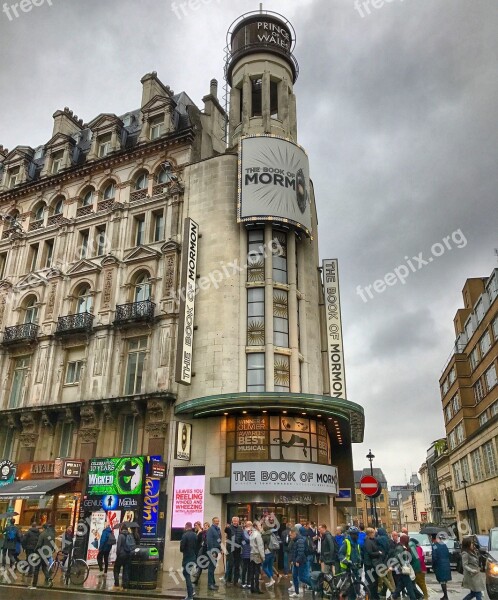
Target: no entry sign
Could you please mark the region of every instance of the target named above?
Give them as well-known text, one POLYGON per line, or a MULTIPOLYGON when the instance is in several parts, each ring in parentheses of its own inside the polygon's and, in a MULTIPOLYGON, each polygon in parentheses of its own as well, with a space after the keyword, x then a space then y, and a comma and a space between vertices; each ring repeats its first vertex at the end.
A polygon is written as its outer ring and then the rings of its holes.
POLYGON ((363 494, 368 497, 371 498, 377 497, 380 493, 382 488, 378 480, 374 477, 370 475, 366 475, 361 478, 360 483, 360 489, 363 494))

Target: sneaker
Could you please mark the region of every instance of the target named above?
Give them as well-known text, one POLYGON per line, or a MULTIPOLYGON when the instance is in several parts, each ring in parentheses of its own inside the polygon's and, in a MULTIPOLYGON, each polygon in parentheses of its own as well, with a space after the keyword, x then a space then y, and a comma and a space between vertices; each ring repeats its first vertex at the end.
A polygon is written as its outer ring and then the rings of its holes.
POLYGON ((35 586, 29 586, 28 589, 31 590, 35 590, 38 588, 35 586))
POLYGON ((220 577, 219 580, 220 582, 225 583, 225 577, 220 577))
POLYGON ((293 584, 292 586, 288 588, 288 591, 291 592, 295 591, 295 588, 293 584))
POLYGON ((275 584, 275 580, 273 579, 271 580, 265 584, 267 588, 270 588, 275 584))
POLYGON ((289 594, 289 598, 299 598, 300 596, 301 595, 294 593, 296 592, 293 592, 289 594))
POLYGON ((119 585, 114 585, 112 589, 114 591, 119 591, 121 589, 119 585))

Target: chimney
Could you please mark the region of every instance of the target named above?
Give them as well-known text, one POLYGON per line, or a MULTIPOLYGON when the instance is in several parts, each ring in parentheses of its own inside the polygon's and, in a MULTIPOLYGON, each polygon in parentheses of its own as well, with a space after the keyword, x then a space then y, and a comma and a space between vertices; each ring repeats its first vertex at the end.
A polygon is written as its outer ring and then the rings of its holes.
POLYGON ((52 136, 54 136, 59 133, 67 135, 72 135, 82 130, 83 126, 83 121, 66 106, 62 111, 60 109, 53 114, 54 124, 52 136))
POLYGON ((217 99, 218 99, 218 81, 214 78, 213 78, 210 83, 210 95, 217 99))
POLYGON ((0 163, 3 162, 8 154, 8 149, 4 148, 3 145, 0 145, 0 163))

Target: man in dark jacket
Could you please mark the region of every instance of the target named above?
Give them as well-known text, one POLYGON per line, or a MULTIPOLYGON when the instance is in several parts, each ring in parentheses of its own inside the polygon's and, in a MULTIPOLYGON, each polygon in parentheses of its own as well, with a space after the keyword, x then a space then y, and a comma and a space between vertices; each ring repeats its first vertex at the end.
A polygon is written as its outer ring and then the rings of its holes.
POLYGON ((113 569, 114 579, 114 591, 128 588, 131 558, 130 543, 126 543, 129 535, 131 540, 132 536, 127 526, 122 523, 116 546, 116 558, 113 569), (122 582, 122 588, 119 587, 119 577, 121 569, 123 569, 122 582))
POLYGON ((221 551, 221 531, 219 525, 220 519, 216 517, 212 519, 212 523, 208 530, 206 538, 207 540, 207 548, 209 560, 208 569, 208 589, 213 590, 219 589, 215 582, 215 573, 217 561, 217 558, 221 551))
POLYGON ((327 528, 327 524, 321 524, 318 529, 321 539, 320 561, 323 565, 323 573, 333 573, 333 566, 337 559, 337 551, 334 538, 327 528))
POLYGON ((183 555, 182 563, 183 571, 183 575, 185 579, 187 592, 186 600, 193 600, 194 593, 191 578, 191 573, 196 571, 197 536, 192 528, 192 523, 188 521, 185 525, 185 530, 180 543, 180 551, 183 555))
POLYGON ((3 532, 4 540, 2 554, 2 566, 6 568, 6 557, 9 556, 9 565, 13 565, 16 561, 16 549, 17 545, 21 540, 21 535, 19 530, 15 523, 15 519, 11 518, 8 525, 3 532))
POLYGON ((108 524, 104 529, 101 536, 99 546, 99 551, 97 557, 97 561, 99 568, 100 573, 107 574, 108 570, 109 557, 112 547, 111 541, 113 541, 114 535, 111 528, 108 524))
POLYGON ((284 575, 289 575, 289 556, 291 537, 290 538, 291 529, 290 524, 286 522, 285 527, 281 533, 280 538, 282 543, 281 546, 283 554, 283 563, 284 575))
POLYGON ((363 558, 366 580, 370 590, 370 597, 374 600, 379 600, 378 587, 378 575, 376 569, 376 567, 382 563, 383 553, 377 543, 375 536, 375 529, 370 527, 366 529, 366 536, 363 547, 363 558))
POLYGON ((23 538, 22 543, 23 549, 25 550, 26 556, 29 566, 29 574, 31 574, 33 570, 32 568, 33 558, 32 558, 36 553, 36 549, 40 533, 36 522, 32 522, 30 529, 26 533, 23 538))
POLYGON ((291 534, 292 545, 291 548, 291 557, 293 581, 294 585, 294 593, 292 593, 288 596, 294 598, 299 598, 299 586, 301 582, 311 587, 311 581, 308 575, 306 549, 304 537, 300 534, 301 526, 297 526, 292 529, 291 534))
POLYGON ((45 577, 45 585, 48 585, 49 581, 48 557, 51 557, 56 547, 55 541, 56 535, 54 530, 48 522, 43 525, 43 529, 39 537, 35 549, 40 559, 34 567, 33 579, 31 589, 35 589, 37 585, 40 568, 42 569, 45 577))
POLYGON ((235 585, 239 582, 240 576, 241 554, 241 547, 243 532, 243 530, 239 523, 239 516, 234 516, 230 525, 225 528, 227 553, 227 571, 225 579, 226 583, 233 583, 235 585))

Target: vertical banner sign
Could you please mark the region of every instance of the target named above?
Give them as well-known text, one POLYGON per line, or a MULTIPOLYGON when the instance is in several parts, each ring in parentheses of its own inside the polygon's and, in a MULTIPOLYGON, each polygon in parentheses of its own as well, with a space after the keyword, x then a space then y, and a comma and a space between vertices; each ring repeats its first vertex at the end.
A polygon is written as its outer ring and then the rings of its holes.
POLYGON ((144 497, 142 516, 142 529, 141 527, 142 538, 147 538, 152 539, 158 537, 159 498, 160 494, 161 482, 159 478, 154 477, 154 463, 160 463, 162 456, 148 456, 146 459, 145 470, 146 476, 145 480, 144 497))
POLYGON ((193 425, 181 422, 177 422, 176 439, 176 444, 175 459, 180 460, 190 461, 191 455, 191 448, 192 426, 193 425))
POLYGON ((198 239, 199 225, 190 218, 186 218, 183 235, 181 280, 179 325, 175 377, 175 382, 185 385, 191 385, 193 346, 194 320, 198 247, 198 239))
POLYGON ((330 395, 333 397, 346 399, 346 393, 345 370, 342 334, 342 324, 340 300, 339 280, 337 259, 325 259, 323 262, 323 271, 326 317, 327 339, 327 350, 330 384, 330 395))
POLYGON ((413 512, 414 522, 418 521, 417 514, 417 505, 416 501, 415 492, 412 491, 411 493, 411 497, 413 512))

